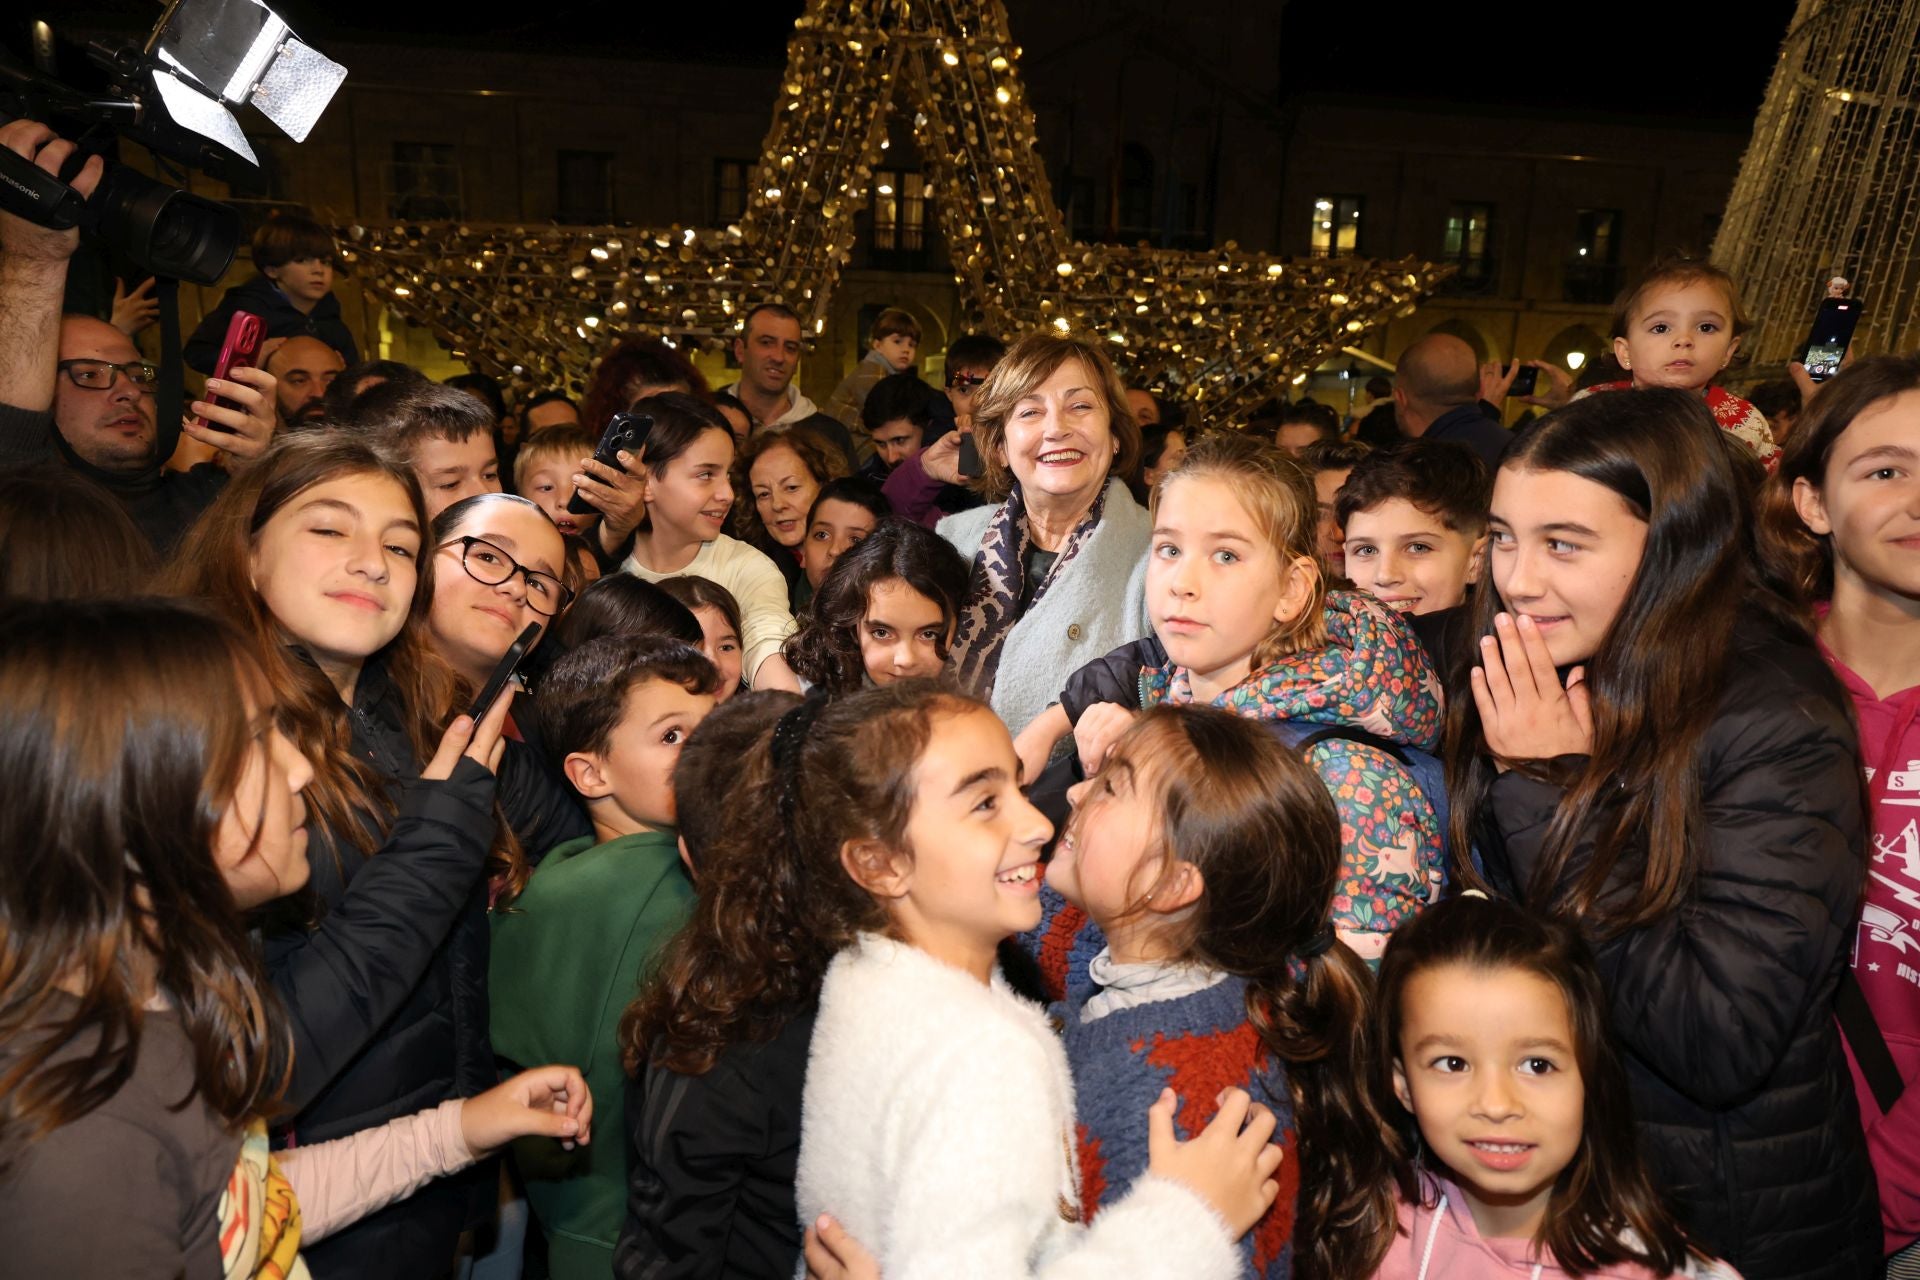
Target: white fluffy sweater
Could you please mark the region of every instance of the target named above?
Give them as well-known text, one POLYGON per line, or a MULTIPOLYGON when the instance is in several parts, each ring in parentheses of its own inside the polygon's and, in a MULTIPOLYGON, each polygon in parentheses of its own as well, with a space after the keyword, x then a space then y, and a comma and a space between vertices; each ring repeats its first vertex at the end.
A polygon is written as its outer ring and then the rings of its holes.
POLYGON ((825 979, 811 1046, 804 1098, 796 1204, 804 1224, 829 1211, 876 1256, 886 1280, 1011 1280, 1021 1276, 1055 1280, 1236 1280, 1241 1258, 1222 1221, 1198 1196, 1174 1181, 1147 1175, 1122 1200, 1101 1210, 1091 1229, 1080 1225, 1072 1085, 1063 1048, 1040 1010, 1012 993, 998 973, 990 987, 910 946, 869 934, 834 960, 825 979))

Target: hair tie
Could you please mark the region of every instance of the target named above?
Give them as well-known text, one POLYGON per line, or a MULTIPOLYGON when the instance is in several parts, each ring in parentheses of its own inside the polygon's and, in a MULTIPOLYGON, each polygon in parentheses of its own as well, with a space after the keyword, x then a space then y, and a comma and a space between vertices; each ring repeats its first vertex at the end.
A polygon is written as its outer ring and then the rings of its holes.
POLYGON ((1337 939, 1335 931, 1330 924, 1323 924, 1320 930, 1310 939, 1295 949, 1294 955, 1299 959, 1306 960, 1316 958, 1331 949, 1337 939))
POLYGON ((1484 901, 1490 901, 1489 897, 1484 891, 1477 889, 1466 889, 1459 895, 1463 897, 1477 898, 1484 901))
POLYGON ((782 715, 775 725, 771 741, 771 759, 778 778, 777 804, 784 822, 791 825, 797 798, 801 751, 805 740, 826 703, 825 696, 813 696, 808 698, 782 715))

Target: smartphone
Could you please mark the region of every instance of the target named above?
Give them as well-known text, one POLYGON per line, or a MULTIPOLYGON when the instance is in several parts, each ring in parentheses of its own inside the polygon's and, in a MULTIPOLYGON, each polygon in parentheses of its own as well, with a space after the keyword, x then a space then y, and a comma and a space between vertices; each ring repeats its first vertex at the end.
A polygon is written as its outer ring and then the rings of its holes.
MULTIPOLYGON (((233 369, 254 367, 264 340, 264 323, 258 315, 237 309, 231 316, 212 376, 217 379, 227 379, 233 369)), ((228 408, 241 408, 238 404, 225 397, 209 397, 210 402, 228 408)), ((203 419, 195 419, 202 427, 230 433, 230 429, 203 419)))
POLYGON ((1822 382, 1838 372, 1841 361, 1849 346, 1861 313, 1860 299, 1828 297, 1822 301, 1811 330, 1804 363, 1810 378, 1816 382, 1822 382))
POLYGON ((528 625, 519 635, 493 670, 486 684, 468 713, 477 726, 497 700, 541 632, 542 624, 535 622, 528 625))
MULTIPOLYGON (((606 427, 593 455, 593 460, 622 472, 626 469, 618 462, 618 454, 623 450, 637 455, 653 425, 653 418, 649 415, 620 412, 613 415, 606 427)), ((596 514, 598 510, 576 490, 569 500, 567 510, 574 514, 585 515, 596 514)))
POLYGON ((1517 398, 1531 396, 1536 392, 1539 369, 1531 365, 1525 365, 1518 370, 1507 393, 1509 397, 1517 398))
POLYGON ((974 434, 970 431, 962 434, 957 455, 957 470, 962 479, 970 480, 979 477, 984 471, 983 465, 974 434))

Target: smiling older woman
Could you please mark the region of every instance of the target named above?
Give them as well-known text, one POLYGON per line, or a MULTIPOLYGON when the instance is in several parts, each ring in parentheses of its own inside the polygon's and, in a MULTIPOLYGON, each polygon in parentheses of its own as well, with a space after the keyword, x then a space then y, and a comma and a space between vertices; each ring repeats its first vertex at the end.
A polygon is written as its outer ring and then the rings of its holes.
POLYGON ((964 685, 986 699, 1016 735, 1055 700, 1066 677, 1081 665, 1149 632, 1143 589, 1150 520, 1121 480, 1137 462, 1141 440, 1116 371, 1097 347, 1073 338, 1042 334, 1024 338, 997 364, 975 398, 974 431, 984 470, 977 487, 1000 505, 958 513, 939 522, 938 532, 973 561, 969 594, 952 651, 957 674, 964 685))

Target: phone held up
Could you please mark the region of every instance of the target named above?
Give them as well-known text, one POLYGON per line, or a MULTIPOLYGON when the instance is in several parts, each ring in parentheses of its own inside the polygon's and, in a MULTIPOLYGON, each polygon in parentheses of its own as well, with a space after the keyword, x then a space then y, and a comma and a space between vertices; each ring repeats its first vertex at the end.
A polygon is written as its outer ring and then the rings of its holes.
MULTIPOLYGON (((618 460, 619 453, 623 451, 638 455, 655 421, 650 415, 621 412, 614 414, 609 421, 593 454, 593 460, 623 473, 625 469, 618 460)), ((597 510, 577 489, 568 501, 567 510, 573 514, 586 515, 594 514, 597 510)))
POLYGON ((962 434, 957 453, 956 464, 959 475, 965 480, 975 479, 983 474, 984 468, 974 434, 969 431, 962 434))
POLYGON ((1514 398, 1527 397, 1535 394, 1539 373, 1538 368, 1530 364, 1521 367, 1516 371, 1513 381, 1507 391, 1508 396, 1514 398))
MULTIPOLYGON (((227 379, 234 369, 254 367, 265 336, 265 326, 260 316, 237 309, 232 315, 212 375, 216 379, 227 379)), ((230 429, 201 418, 196 418, 197 426, 227 433, 230 429)), ((209 397, 211 402, 222 407, 237 409, 241 407, 226 397, 209 397)))
POLYGON ((1825 381, 1836 373, 1852 339, 1862 308, 1860 299, 1828 296, 1822 302, 1813 324, 1807 346, 1804 364, 1810 378, 1816 383, 1825 381))
POLYGON ((540 634, 543 624, 536 622, 528 625, 519 635, 496 666, 468 713, 476 725, 483 719, 504 690, 540 634))

